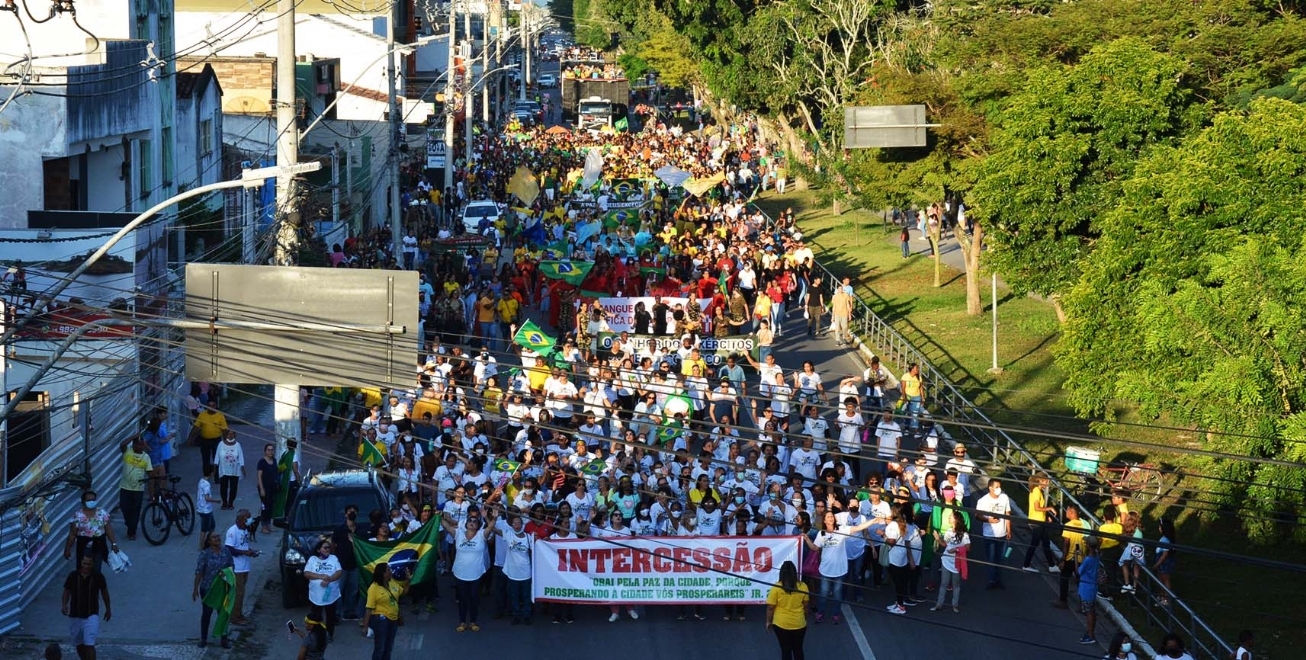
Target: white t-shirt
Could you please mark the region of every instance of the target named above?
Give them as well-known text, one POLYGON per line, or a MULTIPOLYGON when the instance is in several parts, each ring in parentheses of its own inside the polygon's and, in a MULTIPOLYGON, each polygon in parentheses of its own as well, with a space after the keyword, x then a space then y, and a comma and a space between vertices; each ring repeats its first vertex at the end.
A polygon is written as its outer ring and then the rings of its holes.
POLYGON ((507 550, 507 554, 503 569, 506 577, 513 581, 523 581, 531 579, 531 561, 535 536, 523 532, 520 536, 510 528, 503 533, 500 540, 507 550))
POLYGON ((878 454, 880 458, 891 458, 896 456, 901 438, 901 427, 895 422, 891 421, 887 422, 881 421, 876 428, 876 434, 878 441, 878 454))
MULTIPOLYGON (((308 595, 310 602, 316 605, 325 606, 335 602, 342 596, 339 581, 330 582, 327 586, 322 586, 320 579, 308 580, 308 595)), ((325 560, 315 553, 305 564, 303 571, 328 576, 342 570, 341 566, 335 555, 329 555, 325 560)))
POLYGON ((962 547, 970 544, 970 539, 968 534, 964 533, 960 534, 960 539, 956 539, 953 534, 949 533, 944 536, 946 545, 941 556, 942 564, 943 569, 951 573, 959 573, 956 564, 956 554, 958 549, 962 547))
POLYGON ((842 577, 847 574, 848 568, 847 564, 848 560, 845 544, 849 537, 847 534, 848 526, 840 526, 836 533, 819 532, 814 542, 821 550, 819 572, 822 577, 833 578, 842 577))
POLYGON ((840 429, 839 443, 841 451, 848 453, 857 453, 860 449, 860 432, 864 422, 861 413, 854 411, 850 416, 845 409, 837 417, 837 423, 840 429))
POLYGON ((460 528, 455 537, 456 554, 452 568, 452 573, 457 579, 465 581, 474 581, 479 579, 486 573, 486 542, 484 530, 479 530, 469 539, 465 531, 460 528))
MULTIPOLYGON (((248 551, 250 549, 249 544, 250 537, 248 531, 240 529, 237 525, 233 524, 227 531, 225 535, 224 544, 229 547, 238 550, 248 551)), ((233 556, 233 570, 237 573, 248 573, 251 568, 251 556, 242 554, 233 556)))
POLYGON ((886 545, 889 550, 889 561, 892 565, 901 567, 908 565, 908 542, 902 536, 899 525, 891 523, 884 528, 886 545), (891 547, 886 544, 890 541, 895 541, 891 547))
POLYGON ((201 478, 198 482, 195 501, 195 509, 198 514, 210 514, 214 511, 212 505, 209 499, 212 494, 212 485, 207 479, 201 478))
POLYGON ((796 472, 804 477, 807 481, 815 481, 817 478, 817 468, 821 464, 820 455, 815 449, 800 448, 793 451, 790 456, 790 467, 796 472))
MULTIPOLYGON (((976 509, 982 515, 986 513, 998 516, 1010 515, 1011 507, 1009 499, 1005 493, 999 493, 995 498, 990 492, 981 497, 976 504, 976 509)), ((983 521, 983 535, 988 538, 1001 538, 1006 536, 1008 520, 1004 517, 999 517, 997 522, 983 521)))

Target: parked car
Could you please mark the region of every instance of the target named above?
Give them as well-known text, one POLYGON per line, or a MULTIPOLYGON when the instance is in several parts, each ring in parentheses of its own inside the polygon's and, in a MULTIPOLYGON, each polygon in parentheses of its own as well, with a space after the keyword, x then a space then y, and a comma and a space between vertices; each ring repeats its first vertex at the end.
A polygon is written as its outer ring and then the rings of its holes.
POLYGON ((357 469, 313 475, 298 492, 295 502, 288 507, 287 517, 274 520, 274 525, 285 530, 279 548, 279 555, 283 605, 287 608, 299 606, 307 597, 307 583, 303 575, 303 567, 319 541, 330 536, 344 521, 343 514, 347 505, 356 505, 364 518, 372 510, 389 511, 393 500, 373 471, 357 469))
POLYGON ((525 111, 531 114, 535 121, 539 122, 543 120, 543 109, 541 104, 535 101, 523 100, 515 103, 514 108, 514 112, 519 111, 525 111))
POLYGON ((550 73, 545 73, 538 76, 537 82, 540 87, 545 88, 549 88, 556 87, 558 83, 557 75, 550 73))
POLYGON ((483 224, 492 224, 498 220, 502 213, 502 209, 494 202, 490 200, 475 200, 469 202, 464 206, 462 214, 462 222, 467 233, 480 234, 483 224))

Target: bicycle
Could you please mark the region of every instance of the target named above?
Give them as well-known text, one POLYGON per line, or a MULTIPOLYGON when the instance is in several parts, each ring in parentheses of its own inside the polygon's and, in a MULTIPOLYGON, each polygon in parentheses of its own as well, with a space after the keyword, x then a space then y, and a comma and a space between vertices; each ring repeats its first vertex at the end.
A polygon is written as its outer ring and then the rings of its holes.
POLYGON ((158 488, 155 495, 142 512, 141 523, 142 533, 149 544, 157 546, 166 542, 174 525, 183 536, 188 536, 193 532, 195 523, 195 509, 191 498, 187 493, 176 490, 176 486, 181 480, 181 476, 168 476, 169 486, 158 488))
POLYGON ((1162 495, 1163 483, 1161 467, 1155 464, 1120 461, 1098 467, 1097 476, 1109 489, 1124 491, 1145 502, 1153 502, 1162 495))

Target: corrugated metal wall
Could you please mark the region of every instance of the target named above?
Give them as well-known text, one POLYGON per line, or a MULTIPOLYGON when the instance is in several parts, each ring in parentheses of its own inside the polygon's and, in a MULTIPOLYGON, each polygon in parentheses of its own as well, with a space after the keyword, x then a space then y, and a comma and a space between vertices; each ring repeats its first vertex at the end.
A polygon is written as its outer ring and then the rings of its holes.
MULTIPOLYGON (((37 462, 12 482, 18 484, 0 491, 0 586, 0 635, 20 626, 22 610, 53 578, 71 567, 63 558, 62 550, 73 511, 80 501, 80 490, 73 488, 62 489, 52 496, 38 497, 32 494, 42 491, 42 485, 60 482, 66 475, 81 473, 85 464, 87 445, 81 427, 52 443, 37 462)), ((111 381, 102 391, 114 394, 90 401, 90 472, 102 506, 116 506, 120 473, 119 442, 137 432, 139 413, 137 378, 133 372, 111 381)), ((123 368, 134 372, 135 365, 127 362, 123 368)))

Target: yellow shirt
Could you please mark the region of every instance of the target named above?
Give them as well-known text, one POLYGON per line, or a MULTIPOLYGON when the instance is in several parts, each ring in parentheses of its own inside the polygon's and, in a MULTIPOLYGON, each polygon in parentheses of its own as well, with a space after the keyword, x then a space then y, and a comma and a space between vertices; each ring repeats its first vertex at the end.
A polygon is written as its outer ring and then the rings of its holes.
POLYGON ((1046 512, 1041 510, 1045 505, 1045 497, 1042 488, 1035 487, 1031 489, 1028 499, 1028 506, 1027 511, 1029 520, 1037 522, 1046 522, 1046 512))
POLYGON ((365 407, 370 408, 381 404, 382 400, 381 391, 379 387, 364 387, 357 390, 364 394, 364 403, 365 407))
POLYGON ((799 582, 794 592, 787 592, 780 586, 773 586, 768 594, 767 601, 768 606, 774 607, 772 619, 772 624, 776 627, 787 630, 798 630, 806 627, 806 610, 810 597, 806 583, 799 582))
POLYGON ((392 578, 386 588, 374 582, 368 588, 367 594, 366 607, 372 614, 379 615, 391 620, 397 620, 399 616, 398 598, 405 592, 404 584, 392 578))
POLYGON ((690 501, 696 506, 700 504, 705 497, 713 499, 719 503, 721 500, 720 496, 716 493, 715 489, 710 487, 707 491, 703 491, 696 487, 694 487, 689 491, 690 501))
POLYGON ((707 374, 708 373, 706 360, 700 358, 696 360, 688 358, 682 361, 681 375, 686 376, 693 376, 693 367, 698 365, 701 374, 707 374))
POLYGON ((124 454, 120 484, 120 489, 139 493, 145 489, 144 480, 147 474, 153 467, 148 453, 143 452, 138 454, 129 448, 124 454))
MULTIPOLYGON (((1123 535, 1123 530, 1122 525, 1117 522, 1110 522, 1102 525, 1098 531, 1105 534, 1123 535)), ((1101 539, 1101 549, 1105 550, 1118 546, 1120 542, 1115 539, 1103 536, 1101 539)))
POLYGON ((483 406, 485 411, 497 415, 500 411, 500 405, 503 395, 503 391, 497 387, 490 387, 485 390, 483 397, 483 406))
POLYGON ((442 413, 442 404, 439 399, 422 397, 414 403, 411 415, 411 419, 416 420, 421 420, 424 413, 430 413, 434 422, 438 423, 440 417, 442 413))
POLYGON ((900 380, 901 386, 903 390, 903 394, 908 397, 918 397, 922 395, 922 383, 920 378, 909 372, 904 374, 900 380))
POLYGON ((216 440, 221 439, 222 433, 228 429, 228 425, 224 415, 220 412, 216 411, 202 410, 194 421, 193 426, 199 430, 200 438, 204 440, 216 440))
POLYGON ((485 323, 489 323, 495 321, 496 306, 493 300, 488 297, 482 297, 477 304, 476 310, 478 322, 485 323))
POLYGON ((1068 521, 1062 531, 1062 536, 1066 543, 1067 558, 1072 559, 1077 562, 1083 559, 1086 554, 1085 534, 1082 532, 1071 531, 1074 529, 1091 530, 1091 524, 1083 519, 1077 519, 1072 521, 1068 521))
POLYGON ((511 297, 505 297, 500 300, 497 307, 501 321, 508 323, 516 321, 520 305, 516 299, 511 297))

